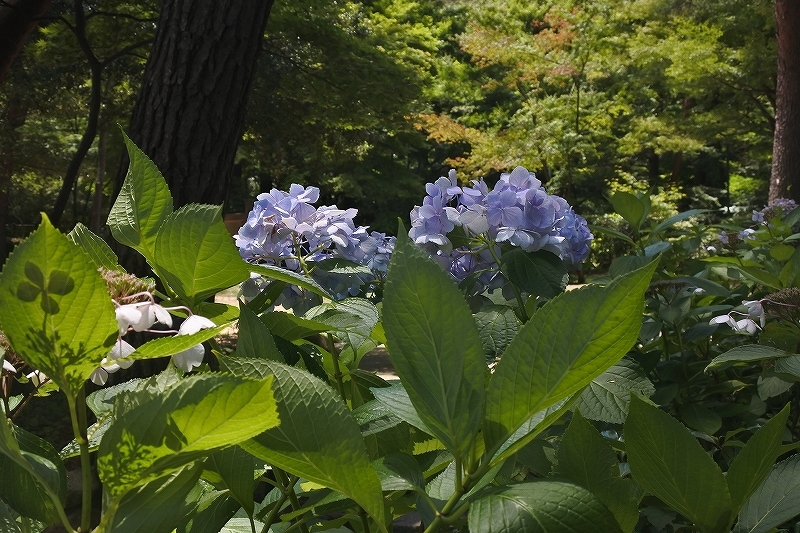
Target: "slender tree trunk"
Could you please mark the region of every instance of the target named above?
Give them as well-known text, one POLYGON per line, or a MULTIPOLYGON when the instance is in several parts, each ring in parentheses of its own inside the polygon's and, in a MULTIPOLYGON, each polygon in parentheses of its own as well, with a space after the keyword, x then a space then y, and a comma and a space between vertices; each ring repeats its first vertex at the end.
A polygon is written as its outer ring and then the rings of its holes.
POLYGON ((99 233, 102 222, 102 209, 103 191, 105 182, 106 164, 106 143, 108 132, 108 128, 107 124, 101 124, 98 140, 98 155, 97 170, 93 194, 90 224, 90 230, 95 233, 99 233))
POLYGON ((81 165, 93 143, 96 136, 102 101, 102 74, 105 67, 94 54, 86 35, 86 21, 83 6, 83 0, 75 0, 74 7, 76 22, 73 30, 90 66, 91 80, 91 95, 89 105, 89 113, 86 127, 78 147, 70 162, 64 177, 60 191, 50 215, 50 219, 53 225, 58 225, 69 200, 70 195, 75 185, 81 165))
POLYGON ((776 0, 775 5, 778 61, 777 68, 776 106, 772 164, 769 197, 770 201, 783 197, 800 201, 800 0, 776 0))
MULTIPOLYGON (((232 177, 234 158, 241 134, 248 95, 267 19, 274 0, 164 0, 152 50, 148 60, 142 85, 132 116, 129 136, 158 166, 170 187, 176 207, 194 202, 220 204, 224 202, 232 177)), ((127 169, 127 157, 117 173, 116 192, 120 188, 127 169)))
POLYGON ((44 15, 51 4, 51 0, 3 0, 0 4, 0 84, 2 84, 10 69, 12 63, 30 34, 37 25, 40 18, 44 15))
POLYGON ((10 251, 8 244, 10 236, 7 231, 8 215, 10 204, 11 179, 13 175, 14 157, 16 149, 16 129, 24 125, 27 115, 27 106, 19 95, 12 95, 0 117, 0 138, 2 142, 0 146, 0 265, 4 262, 6 256, 10 251))

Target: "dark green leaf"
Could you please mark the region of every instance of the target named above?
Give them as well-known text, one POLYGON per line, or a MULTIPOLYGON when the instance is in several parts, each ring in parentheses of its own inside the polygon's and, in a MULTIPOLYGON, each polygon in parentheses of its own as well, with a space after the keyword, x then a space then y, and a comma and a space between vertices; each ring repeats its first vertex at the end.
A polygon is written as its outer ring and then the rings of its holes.
POLYGON ((387 346, 393 366, 403 382, 413 405, 425 425, 457 457, 465 455, 471 447, 480 427, 483 411, 486 366, 481 341, 473 318, 467 304, 451 277, 406 238, 400 238, 393 253, 388 273, 383 304, 383 324, 388 342, 387 346))
POLYGON ((713 359, 710 364, 706 367, 705 371, 716 370, 720 370, 730 366, 743 364, 748 365, 756 361, 767 359, 785 357, 794 355, 778 349, 762 345, 750 344, 748 345, 738 346, 713 359))
POLYGON ((614 515, 623 533, 632 532, 639 518, 638 508, 640 491, 631 479, 621 479, 617 456, 606 441, 589 422, 576 412, 559 445, 557 454, 558 462, 556 473, 585 488, 597 497, 614 515))
POLYGON ((200 463, 194 463, 168 475, 153 480, 126 494, 119 503, 108 530, 117 533, 171 533, 196 506, 196 499, 201 494, 197 482, 202 470, 200 463))
POLYGON ((567 269, 562 260, 556 255, 547 251, 527 252, 517 248, 504 254, 501 261, 501 269, 509 281, 524 291, 532 295, 551 298, 563 292, 568 284, 569 276, 567 269))
POLYGON ((487 533, 549 533, 586 532, 621 533, 620 528, 613 515, 598 498, 584 488, 569 483, 557 481, 540 481, 503 487, 489 491, 471 503, 468 516, 469 530, 487 533))
POLYGON ((63 506, 67 490, 66 483, 66 472, 62 463, 52 446, 47 442, 16 426, 3 415, 0 419, 0 493, 0 499, 21 515, 47 523, 53 523, 59 521, 58 506, 63 506))
POLYGON ((535 414, 576 393, 624 356, 636 340, 640 329, 645 290, 648 286, 655 264, 651 264, 646 268, 617 279, 608 287, 588 286, 564 293, 547 303, 522 327, 498 364, 489 384, 487 395, 487 409, 484 433, 487 449, 498 448, 535 414))
POLYGON ((790 409, 788 405, 768 421, 750 438, 731 464, 726 476, 734 512, 738 512, 763 481, 772 469, 774 462, 779 455, 783 436, 790 409))
POLYGON ((301 370, 271 361, 236 358, 228 358, 221 363, 236 375, 256 377, 275 375, 275 393, 281 424, 241 444, 244 449, 257 457, 289 472, 338 491, 359 503, 379 524, 383 524, 384 509, 379 479, 371 465, 361 433, 350 411, 331 388, 318 379, 301 370))
POLYGON ((269 330, 259 317, 246 306, 242 306, 240 312, 239 327, 236 348, 236 355, 240 357, 259 359, 262 358, 283 362, 284 358, 276 346, 273 338, 269 330))
POLYGON ((768 533, 778 526, 800 514, 800 454, 796 454, 774 465, 767 477, 748 499, 739 514, 739 518, 734 533, 768 533))
POLYGON ((659 409, 634 396, 631 402, 624 433, 627 454, 633 478, 647 490, 693 522, 705 533, 720 533, 728 531, 733 516, 731 498, 726 481, 719 467, 700 445, 695 437, 679 422, 659 409))
POLYGON ((594 379, 581 394, 575 406, 585 416, 590 419, 619 424, 623 424, 627 415, 631 392, 635 392, 642 396, 649 397, 655 392, 655 388, 639 364, 631 358, 623 358, 613 366, 594 379))

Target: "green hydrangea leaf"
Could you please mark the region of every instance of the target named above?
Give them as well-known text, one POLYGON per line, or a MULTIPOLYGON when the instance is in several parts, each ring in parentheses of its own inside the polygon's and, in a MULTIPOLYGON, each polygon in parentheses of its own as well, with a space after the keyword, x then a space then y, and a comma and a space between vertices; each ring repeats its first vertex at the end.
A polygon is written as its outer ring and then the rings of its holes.
POLYGON ((51 225, 45 215, 37 230, 15 249, 7 261, 0 278, 0 327, 8 337, 13 348, 28 364, 44 373, 69 395, 74 396, 108 353, 117 338, 118 330, 114 309, 106 284, 90 257, 51 225))
POLYGON ((579 391, 624 356, 638 338, 644 301, 644 294, 656 265, 652 263, 646 267, 619 278, 606 287, 588 286, 561 294, 541 307, 522 328, 506 350, 495 370, 488 387, 484 436, 488 450, 497 450, 532 416, 579 391))
POLYGON ((220 206, 190 204, 169 215, 164 221, 156 238, 154 253, 154 265, 164 281, 177 293, 178 297, 191 307, 222 290, 248 279, 250 268, 238 253, 222 220, 220 206))
POLYGON ((599 499, 586 489, 574 484, 557 481, 539 481, 531 483, 525 483, 491 490, 472 502, 469 510, 468 521, 470 530, 488 533, 551 533, 601 531, 605 533, 622 533, 613 515, 602 503, 599 499))
POLYGON ((388 271, 383 304, 383 321, 390 358, 395 369, 404 384, 409 397, 425 426, 457 457, 465 457, 477 435, 483 414, 486 367, 482 344, 476 325, 466 301, 450 276, 407 238, 399 238, 388 271))
POLYGON ((117 241, 138 251, 151 263, 153 259, 156 238, 161 225, 173 211, 173 200, 166 182, 156 165, 123 133, 130 161, 130 165, 119 194, 110 211, 107 222, 112 234, 117 241))
POLYGON ((255 377, 275 375, 275 392, 281 424, 241 444, 245 450, 270 464, 306 479, 338 491, 361 505, 380 525, 384 525, 384 507, 379 478, 371 464, 358 424, 339 396, 327 385, 307 372, 272 361, 260 359, 247 359, 235 357, 222 360, 220 364, 235 375, 255 377))

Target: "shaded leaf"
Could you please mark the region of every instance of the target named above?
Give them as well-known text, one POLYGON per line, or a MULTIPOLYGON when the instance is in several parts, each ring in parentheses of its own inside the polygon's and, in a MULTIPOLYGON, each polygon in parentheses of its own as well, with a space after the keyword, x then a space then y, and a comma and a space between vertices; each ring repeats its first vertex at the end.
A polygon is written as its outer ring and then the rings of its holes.
POLYGON ((629 414, 624 429, 626 449, 633 478, 647 490, 693 522, 705 533, 720 533, 728 530, 732 516, 731 499, 726 481, 720 469, 685 426, 663 411, 634 396, 631 401, 629 414))
POLYGON ((621 531, 612 513, 602 504, 600 500, 586 489, 569 483, 556 481, 540 481, 504 487, 489 491, 471 503, 468 515, 469 530, 490 533, 554 533, 600 531, 607 533, 617 533, 621 531))
POLYGON ((467 304, 451 277, 406 238, 400 238, 393 253, 387 276, 383 305, 383 324, 387 339, 390 358, 394 368, 405 385, 410 399, 420 418, 433 434, 456 456, 464 456, 471 447, 480 427, 483 412, 485 375, 486 369, 482 345, 475 322, 467 304))

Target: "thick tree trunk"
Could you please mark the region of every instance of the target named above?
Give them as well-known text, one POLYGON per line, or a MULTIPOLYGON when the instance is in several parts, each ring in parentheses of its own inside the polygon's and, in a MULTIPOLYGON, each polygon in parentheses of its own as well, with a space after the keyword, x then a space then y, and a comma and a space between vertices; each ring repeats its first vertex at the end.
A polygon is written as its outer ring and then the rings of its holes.
POLYGON ((0 4, 0 85, 4 81, 12 63, 30 34, 36 26, 51 4, 51 0, 3 0, 0 4))
MULTIPOLYGON (((274 0, 164 0, 154 44, 146 66, 144 78, 131 121, 129 136, 158 166, 170 187, 176 206, 194 202, 222 204, 231 181, 235 153, 241 135, 247 98, 268 16, 274 0)), ((127 159, 122 163, 117 176, 116 191, 120 188, 127 169, 127 159)))
POLYGON ((783 197, 800 201, 800 0, 775 0, 778 61, 777 72, 775 126, 771 175, 769 197, 770 201, 783 197))

